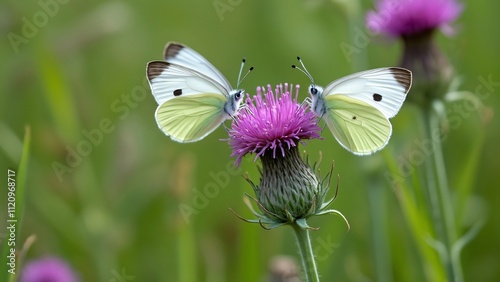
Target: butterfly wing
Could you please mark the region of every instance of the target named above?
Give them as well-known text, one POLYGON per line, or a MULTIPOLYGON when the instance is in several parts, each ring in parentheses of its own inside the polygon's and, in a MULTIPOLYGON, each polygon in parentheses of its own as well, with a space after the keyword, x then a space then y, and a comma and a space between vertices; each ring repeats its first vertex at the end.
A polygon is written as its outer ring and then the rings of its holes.
POLYGON ((353 74, 334 81, 325 87, 324 93, 324 97, 331 95, 344 95, 364 102, 378 109, 387 119, 395 116, 401 107, 411 86, 412 78, 412 74, 408 69, 392 67, 390 68, 382 68, 374 69, 353 74))
POLYGON ((392 132, 392 126, 388 119, 395 116, 401 107, 411 86, 412 76, 410 71, 402 68, 380 68, 352 74, 334 81, 328 85, 322 93, 319 102, 324 103, 323 116, 329 128, 339 143, 348 150, 357 155, 369 155, 383 148, 387 144, 392 132))
POLYGON ((166 135, 170 136, 172 140, 183 143, 194 142, 199 141, 212 132, 227 118, 224 112, 225 97, 219 94, 213 93, 198 94, 179 97, 169 100, 161 104, 157 109, 155 115, 158 126, 166 135))
POLYGON ((357 155, 369 155, 381 149, 387 144, 392 132, 392 125, 382 112, 369 104, 346 95, 330 95, 325 97, 325 104, 328 109, 323 116, 324 120, 338 142, 347 150, 357 155))
POLYGON ((224 108, 226 102, 229 95, 228 90, 218 83, 205 75, 194 70, 178 65, 161 61, 148 62, 147 69, 147 76, 154 96, 159 105, 155 114, 156 120, 160 129, 174 140, 182 143, 199 141, 218 127, 229 115, 225 113, 224 108))
POLYGON ((160 61, 152 61, 147 64, 147 77, 153 94, 158 104, 160 104, 175 97, 193 95, 207 92, 208 93, 216 93, 226 97, 228 97, 230 89, 228 89, 214 80, 195 70, 171 63, 160 61))
POLYGON ((168 42, 165 48, 164 55, 164 60, 169 63, 175 64, 189 69, 195 70, 200 73, 204 76, 214 81, 225 88, 228 92, 232 89, 230 84, 227 80, 222 73, 221 73, 207 60, 201 55, 199 53, 183 44, 174 42, 168 42))

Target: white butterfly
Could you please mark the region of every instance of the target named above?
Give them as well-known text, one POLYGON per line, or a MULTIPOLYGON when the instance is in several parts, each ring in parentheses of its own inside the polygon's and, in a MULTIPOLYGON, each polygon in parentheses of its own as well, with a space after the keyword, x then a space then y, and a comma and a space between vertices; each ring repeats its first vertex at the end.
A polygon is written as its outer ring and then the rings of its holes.
POLYGON ((401 108, 412 83, 412 72, 406 69, 395 67, 373 69, 349 75, 336 80, 327 85, 324 89, 316 84, 298 57, 303 69, 297 68, 308 76, 312 83, 309 87, 311 98, 310 105, 313 112, 319 117, 324 119, 328 127, 338 142, 347 150, 357 155, 369 155, 380 150, 386 146, 392 133, 392 126, 388 119, 395 116, 401 108))
MULTIPOLYGON (((160 129, 173 140, 182 143, 195 142, 202 139, 212 132, 226 120, 236 116, 245 92, 241 89, 233 89, 227 80, 215 67, 196 51, 180 43, 168 42, 165 48, 164 55, 165 61, 152 61, 147 64, 147 77, 154 97, 159 105, 155 113, 155 118, 160 129)), ((243 60, 240 75, 244 64, 245 60, 243 60)), ((238 77, 238 85, 240 80, 238 77)))

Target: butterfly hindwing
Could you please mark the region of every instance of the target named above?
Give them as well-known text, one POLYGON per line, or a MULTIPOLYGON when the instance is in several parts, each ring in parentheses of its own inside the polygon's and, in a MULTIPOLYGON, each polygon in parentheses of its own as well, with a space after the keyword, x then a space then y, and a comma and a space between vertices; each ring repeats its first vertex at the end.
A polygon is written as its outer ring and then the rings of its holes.
POLYGON ((323 117, 327 125, 336 139, 343 147, 357 155, 369 155, 381 149, 387 144, 392 132, 392 128, 391 124, 381 111, 364 102, 346 95, 330 95, 325 97, 325 104, 328 110, 323 117))
POLYGON ((224 96, 214 93, 203 93, 203 94, 184 96, 169 100, 158 106, 155 115, 159 128, 167 135, 175 141, 183 143, 199 141, 216 129, 226 118, 223 110, 225 101, 224 96))

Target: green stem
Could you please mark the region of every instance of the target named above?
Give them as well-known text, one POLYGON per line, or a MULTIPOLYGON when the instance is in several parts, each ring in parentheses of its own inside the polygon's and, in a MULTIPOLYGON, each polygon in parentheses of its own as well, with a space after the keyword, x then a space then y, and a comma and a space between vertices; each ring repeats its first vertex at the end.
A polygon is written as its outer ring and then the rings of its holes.
POLYGON ((444 244, 446 252, 442 258, 448 273, 449 281, 455 281, 459 282, 463 281, 463 276, 459 260, 453 259, 452 251, 453 245, 456 240, 456 228, 451 194, 448 184, 442 148, 442 139, 434 140, 434 136, 441 136, 440 129, 439 118, 436 112, 429 105, 428 110, 424 112, 428 137, 432 145, 432 161, 427 161, 427 171, 433 179, 429 179, 429 184, 428 188, 432 203, 433 214, 438 214, 439 219, 434 221, 436 231, 438 236, 438 240, 444 244))
MULTIPOLYGON (((455 221, 453 215, 452 197, 449 189, 444 160, 442 149, 441 142, 432 142, 433 146, 433 151, 435 172, 437 180, 438 187, 440 195, 441 203, 445 225, 448 243, 452 244, 456 239, 455 221)), ((430 128, 438 132, 440 132, 439 119, 434 111, 430 111, 434 114, 430 114, 430 128)))
MULTIPOLYGON (((430 155, 425 161, 425 174, 428 202, 429 207, 435 232, 438 240, 444 243, 446 240, 446 232, 444 228, 443 218, 442 211, 440 205, 439 196, 438 191, 436 185, 436 176, 434 168, 434 164, 430 155)), ((431 153, 433 156, 436 152, 434 150, 434 143, 442 141, 438 140, 433 140, 433 128, 430 115, 433 115, 433 111, 429 107, 427 111, 422 112, 423 121, 423 125, 425 129, 425 137, 428 142, 432 144, 431 147, 431 153)))
POLYGON ((308 282, 312 281, 315 282, 320 282, 316 264, 308 229, 303 229, 298 225, 294 223, 292 226, 294 230, 296 236, 299 249, 299 253, 301 257, 304 275, 305 275, 305 281, 308 282))

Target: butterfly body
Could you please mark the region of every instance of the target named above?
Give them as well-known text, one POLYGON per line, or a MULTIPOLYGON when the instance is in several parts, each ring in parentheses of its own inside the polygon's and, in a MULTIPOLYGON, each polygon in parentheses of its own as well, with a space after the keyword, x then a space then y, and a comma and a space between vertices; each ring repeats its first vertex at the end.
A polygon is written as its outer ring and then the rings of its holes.
POLYGON ((402 68, 380 68, 357 73, 335 80, 324 88, 313 84, 308 88, 312 99, 311 109, 317 116, 324 119, 328 127, 338 142, 347 150, 357 155, 369 155, 385 147, 392 133, 392 126, 388 119, 395 116, 401 107, 411 86, 412 75, 410 71, 402 68))
POLYGON ((155 118, 160 129, 173 140, 182 143, 195 142, 201 140, 216 129, 226 120, 236 115, 243 99, 243 90, 232 88, 227 80, 217 69, 202 56, 191 48, 179 43, 172 42, 167 44, 164 54, 164 61, 152 61, 147 64, 147 76, 153 95, 159 106, 155 113, 155 118))

